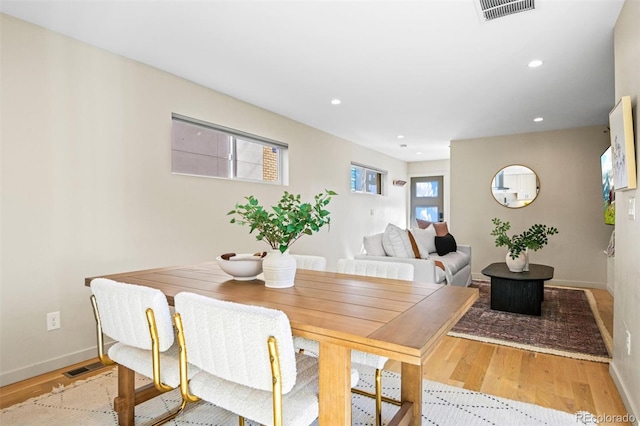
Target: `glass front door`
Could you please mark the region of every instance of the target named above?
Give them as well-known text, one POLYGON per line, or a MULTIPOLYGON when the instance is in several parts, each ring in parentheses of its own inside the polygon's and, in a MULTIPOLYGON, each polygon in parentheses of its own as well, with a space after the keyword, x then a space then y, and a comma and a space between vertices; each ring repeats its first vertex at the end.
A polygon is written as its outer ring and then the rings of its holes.
POLYGON ((438 222, 443 220, 444 216, 444 193, 443 176, 432 176, 428 177, 411 177, 411 226, 417 226, 416 218, 431 222, 438 222))

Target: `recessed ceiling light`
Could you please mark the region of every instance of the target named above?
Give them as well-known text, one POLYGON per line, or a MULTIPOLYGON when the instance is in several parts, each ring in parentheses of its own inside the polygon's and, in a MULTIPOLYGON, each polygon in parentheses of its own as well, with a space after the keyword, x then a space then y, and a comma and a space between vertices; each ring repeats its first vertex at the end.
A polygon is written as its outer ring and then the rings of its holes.
POLYGON ((539 122, 543 121, 543 118, 541 117, 537 117, 536 119, 535 117, 533 121, 535 122, 539 122))
POLYGON ((418 151, 417 153, 416 151, 416 155, 422 155, 422 152, 418 151))
POLYGON ((397 139, 403 139, 404 137, 404 135, 399 135, 398 134, 397 139))
POLYGON ((543 63, 543 61, 539 60, 534 60, 528 63, 528 67, 532 68, 536 68, 542 65, 543 63))
POLYGON ((336 98, 334 99, 332 99, 331 102, 332 105, 337 105, 341 104, 341 100, 336 98))

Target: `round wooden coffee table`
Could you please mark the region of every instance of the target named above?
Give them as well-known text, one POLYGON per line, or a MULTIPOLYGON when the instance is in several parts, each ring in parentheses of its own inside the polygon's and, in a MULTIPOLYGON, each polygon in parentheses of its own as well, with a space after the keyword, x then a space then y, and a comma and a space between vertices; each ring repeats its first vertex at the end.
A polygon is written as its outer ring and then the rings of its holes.
POLYGON ((546 265, 532 264, 529 265, 529 271, 519 273, 511 272, 505 262, 501 263, 493 263, 482 270, 482 274, 491 277, 491 309, 496 310, 532 315, 540 315, 542 303, 544 298, 544 281, 552 279, 554 272, 554 268, 546 265))

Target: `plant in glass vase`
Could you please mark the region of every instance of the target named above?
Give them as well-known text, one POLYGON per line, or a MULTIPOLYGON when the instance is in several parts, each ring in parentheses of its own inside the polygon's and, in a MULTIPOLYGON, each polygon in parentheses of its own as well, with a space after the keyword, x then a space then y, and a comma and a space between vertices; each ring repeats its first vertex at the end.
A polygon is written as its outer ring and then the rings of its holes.
POLYGON ((506 232, 510 230, 510 222, 501 220, 493 217, 492 222, 495 226, 493 231, 489 234, 496 237, 495 242, 496 247, 505 246, 509 249, 506 257, 507 265, 512 272, 520 272, 528 270, 528 250, 536 251, 540 249, 548 243, 548 236, 556 234, 559 232, 557 228, 541 224, 534 224, 528 229, 519 234, 509 237, 506 232))
POLYGON ((253 195, 246 197, 247 203, 243 204, 237 203, 234 209, 227 214, 239 216, 231 219, 231 223, 236 223, 242 225, 249 225, 249 233, 257 231, 256 240, 265 241, 272 249, 263 262, 263 269, 265 276, 265 285, 269 287, 292 287, 295 274, 295 259, 289 255, 288 248, 303 235, 311 235, 325 225, 330 226, 330 213, 326 208, 335 192, 330 190, 315 195, 313 202, 302 202, 299 194, 295 195, 285 191, 280 201, 269 210, 265 209, 253 195), (287 274, 281 275, 277 273, 279 263, 286 265, 287 274))

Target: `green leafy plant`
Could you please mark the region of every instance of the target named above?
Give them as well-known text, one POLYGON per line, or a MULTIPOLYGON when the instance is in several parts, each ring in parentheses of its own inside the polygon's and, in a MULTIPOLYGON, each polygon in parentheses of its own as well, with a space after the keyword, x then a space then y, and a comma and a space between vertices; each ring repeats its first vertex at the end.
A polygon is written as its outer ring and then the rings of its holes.
POLYGON ((234 208, 227 215, 238 215, 239 219, 233 217, 230 222, 250 226, 250 233, 257 231, 256 240, 267 242, 273 250, 278 250, 283 253, 296 241, 303 235, 311 235, 325 225, 330 225, 330 212, 324 208, 331 202, 331 197, 338 194, 333 191, 325 189, 325 193, 315 194, 313 203, 303 203, 299 194, 295 195, 285 191, 280 201, 269 211, 260 205, 259 201, 252 195, 244 198, 249 202, 245 204, 237 203, 234 208))
POLYGON ((535 251, 539 250, 548 243, 548 236, 556 234, 560 231, 555 227, 550 227, 546 225, 539 224, 535 224, 521 234, 517 234, 510 237, 506 234, 510 229, 510 222, 506 221, 504 222, 497 218, 493 218, 492 222, 495 226, 490 235, 495 236, 495 243, 496 247, 505 246, 509 249, 510 257, 514 259, 518 258, 522 252, 528 249, 535 251))

